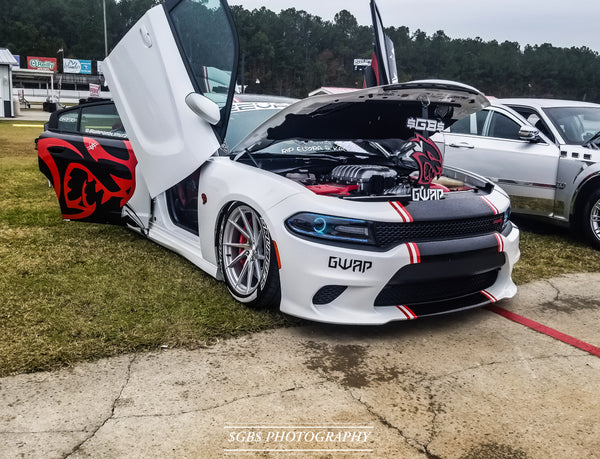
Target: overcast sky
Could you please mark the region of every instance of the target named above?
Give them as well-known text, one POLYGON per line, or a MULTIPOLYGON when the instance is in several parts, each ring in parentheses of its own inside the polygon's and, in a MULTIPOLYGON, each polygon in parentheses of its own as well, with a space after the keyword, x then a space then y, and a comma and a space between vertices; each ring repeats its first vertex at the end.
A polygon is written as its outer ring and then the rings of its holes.
MULTIPOLYGON (((600 1, 595 0, 404 0, 376 0, 385 26, 407 26, 412 34, 418 28, 430 35, 441 29, 451 38, 469 38, 480 37, 485 41, 496 40, 500 42, 507 40, 520 43, 522 46, 549 43, 557 47, 577 47, 586 46, 595 51, 600 52, 600 35, 597 24, 600 17, 600 1)), ((276 12, 289 8, 306 11, 327 20, 333 20, 334 14, 343 9, 349 10, 361 25, 371 25, 369 0, 228 0, 229 5, 240 5, 249 10, 263 6, 276 12)))

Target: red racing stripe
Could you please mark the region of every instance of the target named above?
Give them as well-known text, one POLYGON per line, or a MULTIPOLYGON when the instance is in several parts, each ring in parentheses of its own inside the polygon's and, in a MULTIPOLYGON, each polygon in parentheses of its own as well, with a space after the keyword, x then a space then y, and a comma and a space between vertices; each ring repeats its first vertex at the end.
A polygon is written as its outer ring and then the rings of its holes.
POLYGON ((496 297, 490 293, 484 290, 480 292, 480 293, 487 297, 492 303, 496 303, 498 301, 496 297))
POLYGON ((420 252, 416 243, 406 243, 410 258, 410 263, 413 264, 417 264, 421 262, 421 259, 420 252))
POLYGON ((404 314, 407 319, 408 320, 412 320, 417 318, 417 315, 409 308, 405 305, 397 305, 396 307, 404 314))
POLYGON ((414 220, 410 214, 403 205, 399 202, 389 202, 390 204, 394 209, 400 216, 402 219, 402 221, 406 223, 415 221, 414 220))
POLYGON ((500 253, 504 251, 504 243, 503 239, 501 235, 497 233, 494 234, 498 242, 498 250, 500 253))
POLYGON ((494 215, 498 215, 500 212, 498 208, 486 197, 485 196, 481 196, 482 200, 494 211, 494 215))
POLYGON ((524 317, 500 307, 496 306, 487 306, 487 309, 504 317, 546 335, 582 350, 594 355, 600 358, 600 348, 587 343, 570 336, 532 320, 524 317))

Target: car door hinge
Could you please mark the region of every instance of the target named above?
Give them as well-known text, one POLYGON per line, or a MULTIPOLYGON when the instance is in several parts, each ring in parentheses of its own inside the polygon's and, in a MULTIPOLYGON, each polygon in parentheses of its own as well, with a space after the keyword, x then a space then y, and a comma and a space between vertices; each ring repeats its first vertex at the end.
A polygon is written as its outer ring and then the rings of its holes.
POLYGON ((229 148, 226 142, 223 142, 220 146, 217 154, 220 156, 225 156, 229 155, 229 148))

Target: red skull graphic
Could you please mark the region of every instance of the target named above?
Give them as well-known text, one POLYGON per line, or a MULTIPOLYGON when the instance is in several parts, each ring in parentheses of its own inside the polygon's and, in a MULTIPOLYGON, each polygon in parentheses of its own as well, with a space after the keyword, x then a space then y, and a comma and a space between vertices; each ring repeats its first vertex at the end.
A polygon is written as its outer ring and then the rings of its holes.
POLYGON ((417 146, 414 152, 410 155, 417 163, 419 167, 419 177, 417 183, 423 186, 429 186, 433 180, 433 179, 441 176, 443 171, 443 158, 441 152, 433 141, 418 134, 408 142, 413 142, 417 146))

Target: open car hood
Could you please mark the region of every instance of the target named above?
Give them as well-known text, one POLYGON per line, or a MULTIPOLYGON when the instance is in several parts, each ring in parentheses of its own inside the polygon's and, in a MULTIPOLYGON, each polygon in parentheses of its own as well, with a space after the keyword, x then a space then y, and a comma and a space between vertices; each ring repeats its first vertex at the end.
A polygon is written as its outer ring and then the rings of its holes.
POLYGON ((475 88, 456 82, 441 80, 422 80, 390 85, 374 87, 341 94, 309 97, 287 107, 258 127, 236 146, 233 153, 258 151, 276 142, 288 139, 311 140, 357 140, 408 139, 414 135, 415 131, 426 131, 432 134, 451 125, 456 121, 488 106, 489 102, 485 96, 475 88))

